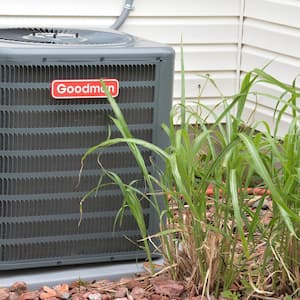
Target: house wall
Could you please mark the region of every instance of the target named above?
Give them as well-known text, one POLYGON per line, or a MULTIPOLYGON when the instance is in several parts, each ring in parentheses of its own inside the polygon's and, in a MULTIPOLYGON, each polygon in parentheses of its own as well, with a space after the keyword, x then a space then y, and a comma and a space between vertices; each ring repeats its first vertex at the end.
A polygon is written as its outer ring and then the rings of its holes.
MULTIPOLYGON (((265 70, 274 76, 284 82, 291 84, 297 75, 300 75, 300 0, 245 0, 242 46, 241 69, 241 74, 254 68, 258 67, 262 68, 269 63, 271 64, 265 70)), ((261 97, 257 99, 251 97, 247 103, 248 115, 256 108, 256 113, 251 115, 256 120, 265 120, 271 123, 276 102, 269 97, 261 97), (259 105, 256 105, 256 99, 259 105)), ((255 88, 262 93, 275 94, 279 95, 283 92, 277 88, 260 84, 255 88)), ((283 118, 281 123, 280 130, 281 134, 286 131, 290 122, 290 110, 283 118)), ((300 80, 298 80, 298 86, 300 86, 300 80)))
MULTIPOLYGON (((184 50, 186 77, 186 93, 187 101, 191 101, 199 95, 199 85, 203 86, 204 80, 200 75, 209 73, 226 97, 238 91, 238 84, 244 73, 256 67, 262 67, 270 61, 274 60, 267 70, 285 82, 291 82, 296 75, 300 73, 300 0, 184 0, 135 0, 135 8, 121 30, 149 39, 170 44, 175 48, 176 52, 174 95, 174 104, 180 99, 180 42, 182 37, 184 50)), ((26 26, 39 27, 47 26, 97 28, 110 26, 121 11, 124 1, 118 0, 103 1, 97 0, 53 0, 49 1, 31 0, 10 0, 0 4, 0 27, 26 26)), ((271 120, 274 104, 270 99, 261 98, 257 107, 254 99, 250 99, 247 105, 248 112, 256 107, 256 113, 253 117, 271 120)), ((210 85, 204 91, 202 98, 203 103, 212 106, 217 102, 219 92, 210 85)), ((261 91, 270 91, 270 87, 260 86, 261 91)), ((286 129, 289 115, 281 127, 286 129)))

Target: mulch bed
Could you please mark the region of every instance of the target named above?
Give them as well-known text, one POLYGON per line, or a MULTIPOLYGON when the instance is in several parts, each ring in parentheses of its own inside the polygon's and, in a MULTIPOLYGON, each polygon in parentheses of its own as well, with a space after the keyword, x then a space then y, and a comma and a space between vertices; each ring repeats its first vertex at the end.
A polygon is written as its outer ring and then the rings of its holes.
MULTIPOLYGON (((114 299, 119 300, 152 300, 189 299, 201 299, 201 297, 190 297, 184 287, 183 283, 174 281, 165 276, 160 276, 153 278, 146 273, 138 275, 134 278, 122 278, 118 281, 113 282, 106 280, 102 280, 89 282, 77 281, 70 284, 63 283, 53 287, 44 286, 37 290, 33 291, 29 291, 25 282, 17 282, 8 288, 0 288, 0 300, 37 300, 41 299, 54 300, 64 299, 79 300, 110 300, 114 299)), ((215 298, 210 299, 215 300, 215 298)))

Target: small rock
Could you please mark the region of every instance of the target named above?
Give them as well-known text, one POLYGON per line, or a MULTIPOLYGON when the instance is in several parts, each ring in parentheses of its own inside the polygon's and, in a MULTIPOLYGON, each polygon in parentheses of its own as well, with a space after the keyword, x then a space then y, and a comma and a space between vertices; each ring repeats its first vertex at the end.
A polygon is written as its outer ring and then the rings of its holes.
POLYGON ((11 292, 10 291, 8 300, 18 300, 19 298, 19 294, 15 292, 11 292))
POLYGON ((58 285, 53 288, 56 292, 56 296, 61 299, 69 299, 70 295, 69 290, 69 286, 66 284, 61 284, 59 285, 58 285))
POLYGON ((151 300, 169 300, 169 298, 168 297, 156 294, 152 294, 151 296, 151 300))
POLYGON ((70 293, 64 292, 60 293, 57 293, 57 297, 61 299, 69 299, 70 297, 70 293))
POLYGON ((111 300, 112 299, 112 295, 108 294, 105 293, 105 294, 100 295, 102 296, 102 300, 111 300))
POLYGON ((9 296, 9 289, 5 288, 0 288, 0 300, 8 300, 9 296))
POLYGON ((23 294, 20 295, 19 300, 39 300, 39 297, 37 292, 36 291, 34 292, 27 292, 23 294))
POLYGON ((69 285, 67 284, 60 284, 55 286, 52 288, 56 291, 68 292, 69 290, 69 285))
POLYGON ((128 291, 129 290, 125 287, 119 287, 116 292, 114 296, 116 298, 123 298, 127 295, 128 291))
POLYGON ((72 295, 72 298, 70 299, 75 300, 84 300, 84 298, 82 294, 76 294, 72 295))
POLYGON ((95 294, 89 294, 87 298, 90 300, 102 300, 102 295, 98 293, 93 293, 95 294))
POLYGON ((145 297, 145 295, 146 291, 143 288, 139 287, 134 287, 131 292, 131 295, 134 299, 139 300, 140 300, 145 297))
POLYGON ((181 283, 168 279, 164 280, 158 280, 153 282, 153 284, 155 291, 157 294, 169 296, 171 298, 178 298, 184 290, 184 286, 181 283))
POLYGON ((20 294, 24 293, 27 289, 27 285, 26 283, 22 281, 17 281, 19 282, 15 282, 11 287, 11 291, 14 292, 15 292, 20 295, 20 294))
POLYGON ((44 286, 41 291, 39 297, 43 300, 55 297, 56 299, 56 291, 47 286, 44 286))

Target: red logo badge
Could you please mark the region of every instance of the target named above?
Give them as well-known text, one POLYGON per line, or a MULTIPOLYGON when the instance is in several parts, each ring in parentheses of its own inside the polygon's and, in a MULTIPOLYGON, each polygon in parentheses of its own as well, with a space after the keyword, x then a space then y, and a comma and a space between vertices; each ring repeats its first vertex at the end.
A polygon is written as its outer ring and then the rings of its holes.
MULTIPOLYGON (((107 98, 107 97, 99 79, 88 79, 86 80, 56 80, 52 81, 51 86, 51 96, 56 99, 63 99, 86 98, 107 98)), ((113 97, 117 97, 119 93, 119 81, 116 79, 102 79, 108 90, 113 97)))

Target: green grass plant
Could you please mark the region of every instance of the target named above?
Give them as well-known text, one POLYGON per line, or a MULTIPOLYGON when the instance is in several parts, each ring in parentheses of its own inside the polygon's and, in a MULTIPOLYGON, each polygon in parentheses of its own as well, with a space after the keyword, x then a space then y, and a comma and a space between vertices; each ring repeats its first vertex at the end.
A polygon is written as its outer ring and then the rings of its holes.
MULTIPOLYGON (((299 110, 296 102, 300 95, 294 81, 291 85, 284 84, 261 69, 256 69, 246 74, 242 82, 240 92, 232 97, 224 97, 220 92, 220 103, 213 109, 204 106, 201 101, 201 95, 195 102, 196 109, 190 109, 185 100, 184 70, 182 73, 182 96, 180 104, 174 106, 171 112, 168 125, 161 124, 170 143, 166 149, 162 149, 153 144, 133 137, 119 107, 102 82, 114 114, 111 119, 120 132, 121 138, 109 138, 88 150, 82 159, 82 168, 89 154, 119 144, 127 144, 135 158, 144 179, 144 190, 137 189, 135 181, 128 183, 123 182, 118 174, 110 170, 103 169, 103 176, 107 176, 113 184, 118 185, 123 194, 124 202, 118 215, 121 219, 125 206, 129 208, 141 233, 144 248, 151 265, 152 260, 150 244, 154 236, 160 240, 156 247, 164 257, 165 269, 174 279, 185 281, 187 289, 198 295, 232 295, 232 300, 247 295, 267 298, 299 294, 300 282, 300 195, 299 191, 300 165, 299 110), (263 83, 281 88, 282 92, 280 96, 266 95, 274 104, 274 127, 264 121, 249 124, 244 121, 245 104, 250 95, 260 96, 254 89, 256 84, 263 83), (149 201, 153 206, 160 224, 160 232, 149 238, 140 201, 149 201), (154 165, 149 171, 141 153, 141 148, 147 148, 164 163, 164 170, 154 165), (278 131, 282 117, 289 108, 292 120, 286 135, 279 136, 278 131), (271 192, 272 204, 272 219, 268 222, 262 222, 261 217, 265 200, 269 197, 271 192), (258 187, 263 193, 259 197, 248 192, 258 187), (174 121, 178 116, 181 120, 181 125, 177 126, 174 121), (262 250, 260 256, 256 256, 259 249, 262 250)), ((211 84, 218 90, 214 81, 207 75, 205 85, 211 84)), ((101 179, 98 186, 86 196, 102 188, 101 179)))

